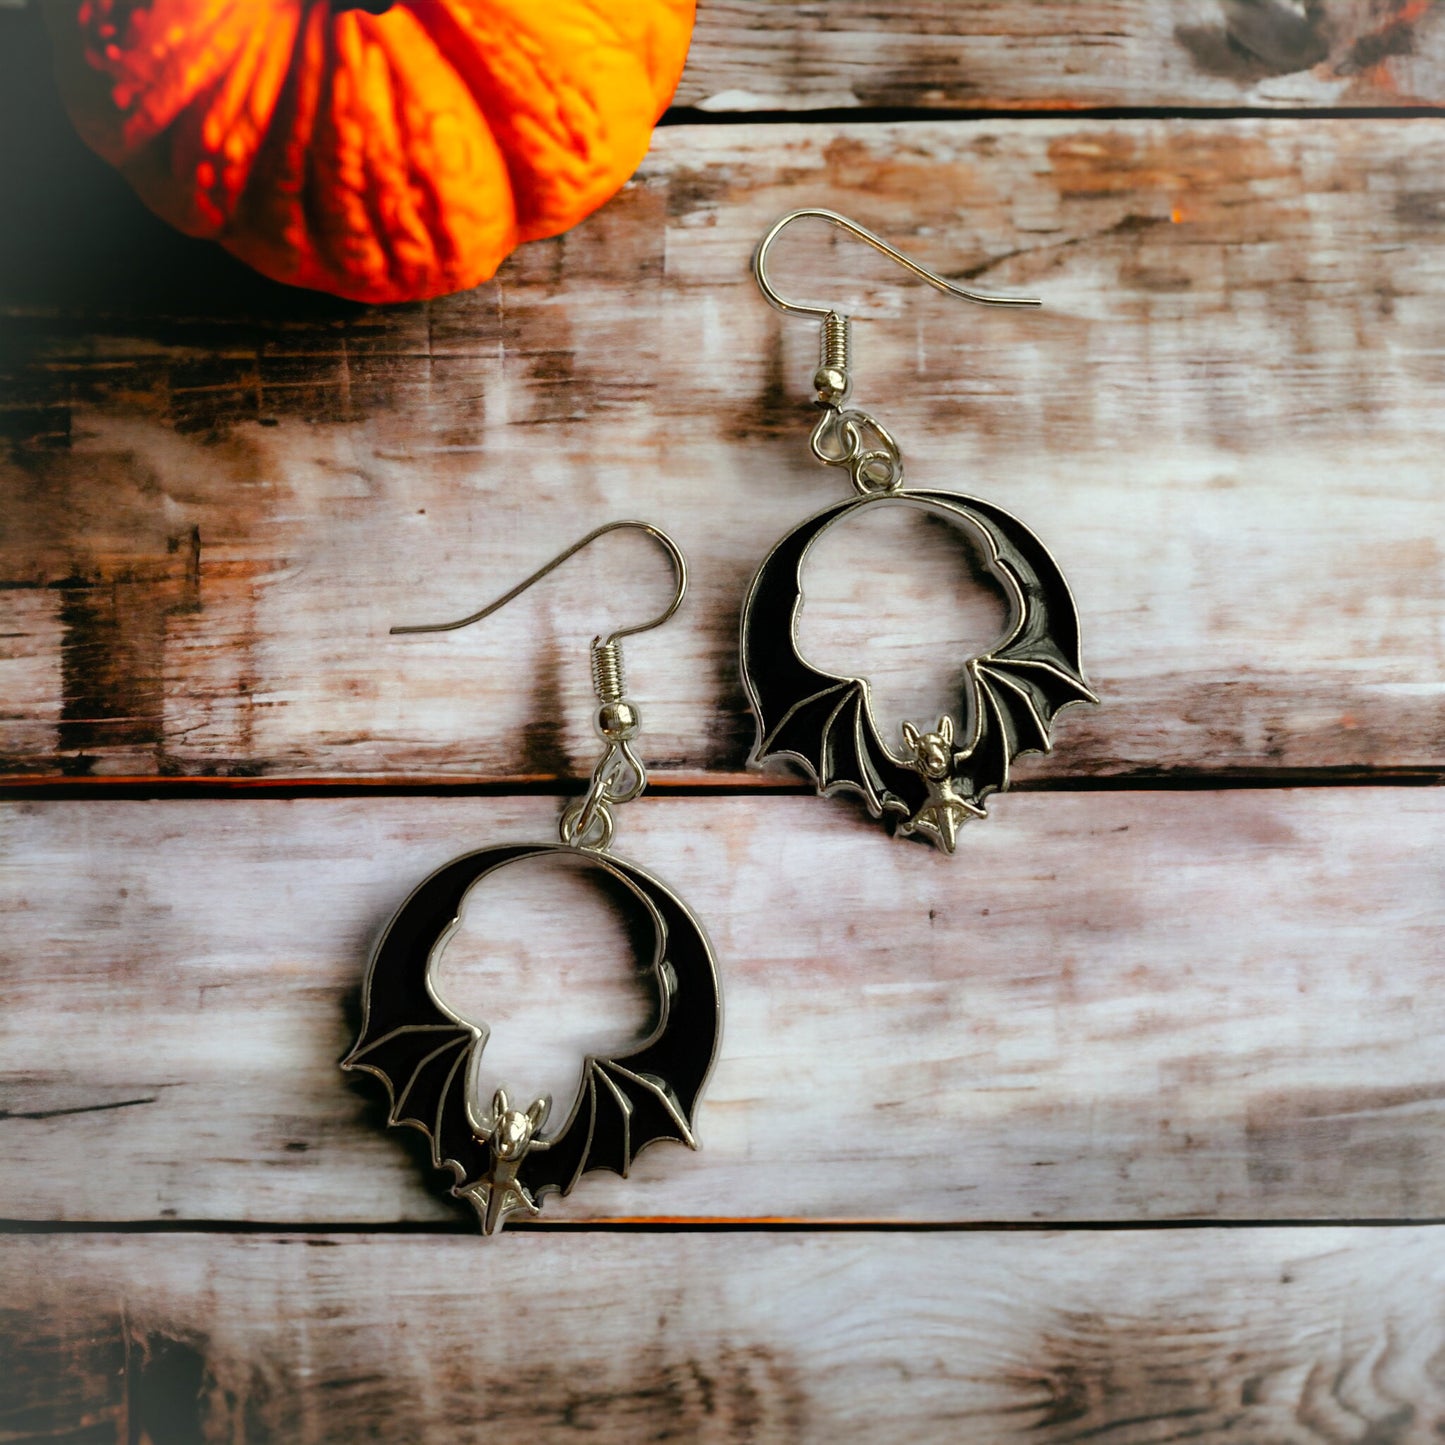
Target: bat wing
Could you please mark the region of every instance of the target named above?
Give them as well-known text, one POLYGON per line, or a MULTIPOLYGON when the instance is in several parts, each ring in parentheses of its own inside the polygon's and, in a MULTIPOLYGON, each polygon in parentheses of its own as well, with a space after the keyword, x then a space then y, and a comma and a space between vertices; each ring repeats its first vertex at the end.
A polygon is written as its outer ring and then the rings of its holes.
POLYGON ((384 1081, 390 1098, 389 1125, 408 1125, 424 1132, 431 1141, 433 1165, 452 1167, 458 1182, 479 1177, 487 1170, 488 1150, 471 1129, 465 1100, 470 1059, 478 1033, 465 1025, 438 1024, 405 1026, 370 1043, 361 1043, 344 1062, 342 1068, 369 1071, 384 1081))
POLYGON ((585 1065, 581 1097, 566 1130, 544 1148, 533 1145, 518 1174, 535 1198, 551 1189, 567 1195, 585 1172, 608 1170, 627 1178, 633 1158, 644 1145, 669 1137, 696 1148, 691 1123, 664 1080, 640 1076, 608 1059, 589 1057, 585 1065))
POLYGON ((553 1139, 533 1145, 520 1166, 519 1177, 536 1198, 550 1189, 567 1194, 586 1171, 607 1170, 626 1177, 639 1150, 660 1139, 673 1139, 697 1148, 693 1122, 697 1103, 715 1057, 721 1022, 721 1006, 714 957, 700 926, 685 906, 653 878, 619 859, 609 857, 607 864, 643 903, 655 928, 656 946, 653 964, 660 995, 657 1025, 650 1037, 633 1052, 613 1057, 588 1056, 577 1102, 563 1131, 553 1139))
POLYGON ((1081 661, 1077 611, 1063 575, 1044 545, 1017 519, 986 502, 946 492, 918 492, 911 495, 967 520, 982 534, 992 551, 991 564, 1008 584, 1014 600, 1014 622, 1003 643, 970 661, 967 671, 973 694, 973 743, 957 755, 959 790, 975 804, 1007 787, 1012 761, 1025 752, 1049 752, 1051 728, 1057 713, 1074 703, 1099 701, 1086 682, 1081 661))
POLYGON ((433 1165, 451 1167, 458 1185, 482 1179, 489 1169, 489 1148, 472 1126, 467 1101, 473 1051, 484 1041, 485 1031, 454 1016, 432 994, 427 978, 430 957, 457 924, 467 890, 482 876, 513 859, 548 848, 533 845, 487 849, 455 860, 423 882, 392 919, 372 959, 364 990, 365 1010, 361 1034, 341 1068, 369 1072, 384 1081, 390 1101, 389 1123, 417 1128, 429 1137, 433 1165))
POLYGON ((910 817, 927 798, 927 787, 919 773, 896 760, 884 746, 871 717, 865 681, 822 672, 805 661, 797 649, 796 624, 802 601, 801 572, 809 549, 820 534, 849 510, 869 502, 870 498, 851 498, 814 516, 781 540, 760 568, 743 609, 741 649, 744 679, 759 723, 755 761, 783 754, 798 760, 813 776, 820 793, 844 789, 860 792, 874 817, 891 810, 910 817))

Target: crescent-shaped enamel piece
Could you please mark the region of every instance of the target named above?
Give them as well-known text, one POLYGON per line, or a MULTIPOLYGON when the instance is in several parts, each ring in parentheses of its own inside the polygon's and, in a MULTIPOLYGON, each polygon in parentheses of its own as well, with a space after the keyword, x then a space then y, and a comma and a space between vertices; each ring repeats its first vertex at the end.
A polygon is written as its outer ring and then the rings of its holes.
POLYGON ((925 838, 952 854, 961 823, 985 815, 987 795, 1007 789, 1014 760, 1023 753, 1049 750, 1054 717, 1073 702, 1097 702, 1080 665, 1078 616, 1065 579, 1046 549, 1021 522, 989 503, 950 492, 897 489, 847 498, 806 520, 777 543, 754 578, 741 614, 742 677, 759 726, 754 762, 785 755, 808 771, 821 795, 851 790, 898 836, 925 838), (874 720, 867 679, 823 673, 801 657, 796 623, 803 603, 802 573, 809 551, 824 531, 864 508, 888 502, 911 504, 939 514, 982 542, 988 565, 1007 590, 1011 615, 1002 642, 967 662, 959 725, 947 716, 928 732, 903 722, 899 752, 887 743, 874 720))
POLYGON ((430 1140, 432 1164, 453 1171, 451 1193, 476 1207, 484 1232, 491 1235, 513 1212, 537 1213, 546 1192, 569 1193, 584 1173, 605 1168, 626 1177, 636 1153, 659 1139, 675 1139, 695 1149, 694 1115, 717 1052, 721 1023, 721 999, 715 958, 699 921, 669 889, 635 865, 597 850, 560 844, 499 845, 452 860, 420 885, 391 919, 373 956, 363 988, 363 1029, 342 1068, 369 1072, 384 1081, 390 1101, 389 1124, 417 1128, 430 1140), (548 1102, 540 1099, 528 1110, 513 1109, 500 1089, 484 1114, 467 1095, 488 1030, 457 1016, 437 996, 430 981, 433 963, 458 923, 468 891, 498 869, 529 859, 561 854, 603 872, 645 916, 654 941, 651 974, 657 990, 656 1026, 644 1042, 613 1055, 584 1058, 576 1098, 560 1130, 541 1138, 548 1102))

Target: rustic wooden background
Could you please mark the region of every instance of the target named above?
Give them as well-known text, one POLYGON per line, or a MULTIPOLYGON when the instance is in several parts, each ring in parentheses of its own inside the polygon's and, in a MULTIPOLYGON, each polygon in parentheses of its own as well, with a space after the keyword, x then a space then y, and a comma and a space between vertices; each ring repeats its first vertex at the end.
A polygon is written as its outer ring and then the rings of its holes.
MULTIPOLYGON (((0 1440, 17 1443, 637 1441, 1428 1442, 1445 1435, 1445 889, 1440 866, 1445 733, 1445 252, 1445 7, 1421 0, 704 1, 683 89, 636 181, 588 224, 509 260, 496 283, 434 304, 372 310, 274 286, 159 225, 72 136, 54 98, 35 8, 0 6, 0 749, 5 773, 0 996, 0 1440), (640 538, 612 537, 481 628, 437 638, 388 638, 390 622, 454 617, 506 587, 573 534, 626 514, 665 524, 690 553, 696 587, 676 622, 630 649, 654 789, 620 815, 619 846, 694 904, 719 950, 728 1010, 723 1055, 700 1116, 701 1153, 661 1148, 489 1243, 438 1197, 407 1138, 382 1131, 376 1089, 341 1078, 367 947, 412 883, 461 849, 548 834, 592 759, 585 641, 666 596, 666 570, 640 538), (777 251, 783 281, 855 309, 858 395, 900 434, 916 482, 978 490, 1036 525, 1075 586, 1099 710, 1076 709, 953 859, 888 840, 847 801, 819 802, 787 772, 754 774, 733 644, 743 587, 772 538, 842 492, 805 454, 814 331, 768 310, 746 274, 750 246, 778 213, 808 203, 852 213, 949 274, 1045 298, 1039 314, 956 307, 831 233, 793 232, 777 251)), ((486 1075, 571 1096, 578 1054, 647 1025, 622 923, 572 874, 543 871, 486 885, 442 964, 447 997, 495 1026, 486 1075)), ((889 509, 830 540, 809 577, 809 654, 873 674, 885 716, 922 716, 948 701, 960 659, 998 624, 998 602, 927 522, 889 509)))

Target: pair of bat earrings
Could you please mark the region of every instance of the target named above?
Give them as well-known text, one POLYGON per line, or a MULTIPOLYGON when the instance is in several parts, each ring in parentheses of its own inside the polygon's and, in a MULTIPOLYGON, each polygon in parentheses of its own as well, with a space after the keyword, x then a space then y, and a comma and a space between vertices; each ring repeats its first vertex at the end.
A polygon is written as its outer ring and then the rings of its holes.
MULTIPOLYGON (((642 530, 669 553, 676 582, 673 600, 659 617, 593 641, 591 655, 601 753, 584 796, 563 810, 557 842, 497 845, 454 859, 423 882, 390 921, 367 969, 361 1035, 341 1067, 380 1076, 390 1096, 389 1124, 419 1128, 430 1141, 432 1164, 453 1171, 452 1194, 474 1205, 484 1233, 492 1234, 512 1215, 536 1215, 546 1192, 568 1193, 588 1170, 610 1170, 625 1177, 638 1150, 661 1138, 696 1146, 694 1113, 719 1047, 722 1005, 715 957, 699 921, 667 887, 642 869, 611 854, 616 809, 645 790, 647 771, 633 749, 641 714, 625 696, 620 640, 667 622, 684 599, 688 572, 682 552, 666 533, 642 521, 618 521, 599 527, 483 610, 451 623, 393 628, 393 632, 435 632, 463 628, 492 614, 596 538, 622 528, 642 530), (566 854, 601 873, 644 923, 656 996, 654 1030, 642 1044, 614 1056, 586 1056, 575 1101, 561 1129, 543 1137, 551 1102, 544 1097, 518 1109, 500 1087, 482 1109, 474 1080, 488 1030, 453 1013, 432 987, 432 968, 475 884, 514 862, 566 854)), ((876 418, 849 406, 849 320, 831 307, 786 301, 767 279, 766 256, 780 233, 797 219, 819 218, 864 241, 946 294, 988 305, 1034 306, 1037 300, 973 294, 926 270, 872 233, 834 212, 811 207, 784 215, 766 234, 753 256, 754 278, 771 306, 823 322, 812 453, 819 462, 848 469, 856 493, 807 519, 778 542, 758 569, 741 613, 741 670, 759 728, 754 762, 785 755, 807 769, 820 795, 850 790, 896 835, 927 840, 952 855, 961 824, 984 814, 987 795, 1007 789, 1013 762, 1021 753, 1048 750, 1055 715, 1074 702, 1096 702, 1080 666, 1078 617, 1067 584, 1045 547, 1022 523, 990 503, 949 491, 905 489, 899 446, 876 418), (967 661, 959 722, 945 715, 931 731, 902 721, 896 751, 877 729, 866 679, 826 674, 802 658, 796 634, 807 555, 825 531, 866 507, 900 502, 940 516, 982 545, 984 560, 1005 590, 1011 609, 1001 642, 967 661)))

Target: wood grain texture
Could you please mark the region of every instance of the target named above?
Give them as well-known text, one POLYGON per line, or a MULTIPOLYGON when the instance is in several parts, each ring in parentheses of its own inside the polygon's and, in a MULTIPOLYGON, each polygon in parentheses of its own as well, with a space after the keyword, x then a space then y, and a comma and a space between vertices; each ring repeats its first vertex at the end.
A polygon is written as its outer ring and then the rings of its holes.
MULTIPOLYGON (((1439 769, 1444 752, 1438 308, 1445 297, 1437 163, 1444 120, 1407 122, 1062 122, 669 128, 621 199, 564 239, 525 248, 497 285, 424 307, 360 311, 214 272, 202 301, 193 245, 163 237, 134 253, 121 226, 103 304, 68 286, 65 257, 6 270, 0 410, 10 431, 0 563, 7 596, 0 745, 9 774, 452 777, 517 780, 584 774, 594 757, 584 647, 596 628, 644 614, 666 591, 666 570, 638 540, 614 539, 473 633, 388 639, 388 623, 456 616, 526 574, 566 537, 611 517, 641 514, 670 528, 692 557, 695 591, 676 624, 637 643, 634 694, 645 707, 644 753, 664 777, 739 779, 752 735, 735 664, 737 608, 754 567, 781 532, 842 493, 805 454, 814 330, 773 314, 755 294, 745 260, 766 223, 789 206, 823 202, 872 222, 945 271, 1047 299, 1036 316, 956 310, 855 246, 792 236, 778 250, 781 285, 830 291, 856 311, 858 396, 902 436, 914 483, 974 488, 1031 522, 1059 557, 1080 602, 1089 674, 1107 705, 1066 715, 1055 756, 1020 770, 1023 780, 1276 769, 1439 769)), ((885 728, 949 702, 962 656, 992 635, 962 551, 937 524, 846 536, 810 577, 804 643, 874 677, 885 728)))
MULTIPOLYGON (((703 0, 676 105, 722 115, 753 112, 904 108, 967 110, 1113 108, 1341 108, 1437 106, 1445 99, 1445 26, 1436 0, 1175 0, 1029 0, 1028 5, 999 0, 703 0)), ((26 47, 37 66, 46 63, 32 0, 0 3, 0 43, 26 47)))
POLYGON ((344 1440, 570 1441, 793 1445, 833 1441, 1162 1445, 1166 1442, 1423 1445, 1445 1433, 1445 1393, 1439 1370, 1445 1243, 1439 1228, 1332 1229, 1160 1234, 816 1236, 521 1236, 496 1241, 338 1236, 23 1238, 0 1241, 6 1310, 0 1316, 0 1348, 15 1367, 0 1376, 0 1426, 11 1440, 172 1441, 193 1445, 344 1440))
MULTIPOLYGON (((978 489, 1037 526, 1075 584, 1101 710, 1065 715, 1057 754, 1020 770, 1027 782, 1442 772, 1441 120, 881 122, 877 110, 1417 106, 1445 99, 1445 6, 1424 0, 706 2, 674 117, 729 122, 666 126, 635 183, 589 224, 521 253, 492 287, 426 306, 371 311, 274 286, 156 222, 75 138, 53 98, 35 6, 0 8, 0 775, 536 783, 591 767, 586 639, 661 602, 666 574, 638 539, 613 538, 483 629, 452 638, 388 640, 388 623, 456 616, 603 519, 639 513, 673 528, 695 566, 688 609, 632 655, 657 780, 761 787, 733 657, 741 589, 771 540, 841 491, 803 458, 813 335, 765 310, 744 271, 756 237, 786 207, 830 204, 880 228, 950 275, 1046 297, 1040 316, 959 312, 853 247, 797 237, 779 250, 785 286, 832 293, 858 315, 858 397, 900 433, 915 482, 978 489), (815 124, 736 123, 761 108, 815 124)), ((39 1233, 0 1239, 0 1440, 103 1445, 521 1440, 1307 1442, 1416 1445, 1443 1435, 1440 1230, 1416 1227, 1003 1233, 828 1230, 828 1223, 1445 1217, 1437 972, 1445 923, 1438 791, 1058 793, 1001 799, 953 861, 885 839, 846 802, 653 797, 624 812, 620 847, 675 885, 713 932, 728 994, 722 1061, 698 1117, 703 1151, 652 1150, 629 1181, 592 1177, 539 1226, 484 1245, 433 1194, 417 1136, 382 1129, 378 1088, 334 1068, 355 1032, 363 957, 385 918, 428 869, 481 842, 552 834, 548 799, 24 804, 0 814, 0 1213, 39 1233), (670 1224, 801 1220, 800 1232, 672 1230, 670 1224), (246 1231, 404 1223, 428 1236, 246 1231)), ((436 971, 444 998, 493 1024, 489 1075, 569 1097, 579 1054, 645 1030, 649 1004, 616 906, 563 869, 490 880, 436 971)), ((927 716, 953 701, 959 659, 998 628, 998 602, 941 528, 887 512, 820 555, 802 635, 811 658, 874 678, 882 720, 927 716)))
POLYGON ((676 103, 717 112, 892 107, 974 109, 1117 107, 1334 107, 1438 105, 1445 96, 1445 22, 1433 0, 1318 0, 1170 0, 1046 0, 1020 4, 997 0, 708 0, 699 7, 696 35, 676 103))
MULTIPOLYGON (((546 1211, 552 1221, 624 1216, 947 1221, 1445 1216, 1438 964, 1445 938, 1445 888, 1437 862, 1445 793, 1362 788, 1218 793, 1032 795, 999 800, 996 821, 968 828, 956 859, 887 838, 843 803, 797 798, 642 800, 624 812, 618 850, 660 874, 698 914, 716 946, 726 999, 723 1049, 699 1116, 701 1152, 661 1146, 640 1156, 629 1181, 598 1174, 546 1211)), ((470 847, 551 835, 552 800, 369 800, 18 804, 5 841, 0 1216, 94 1221, 159 1218, 364 1222, 447 1218, 412 1132, 381 1129, 380 1087, 336 1071, 355 1033, 364 957, 386 918, 429 871, 470 847)), ((568 878, 514 868, 504 889, 483 884, 438 968, 444 998, 494 1029, 479 1084, 573 1097, 581 1053, 642 1035, 650 1023, 621 916, 568 878)))

